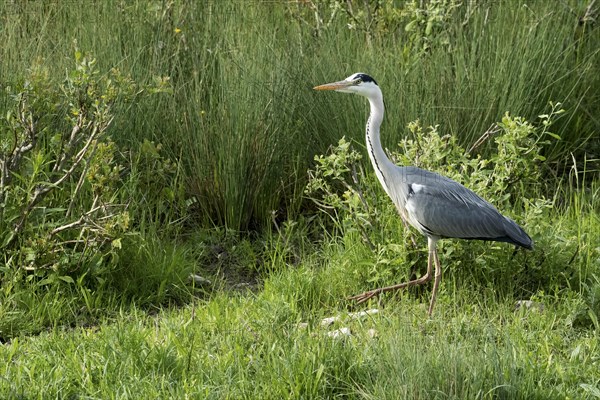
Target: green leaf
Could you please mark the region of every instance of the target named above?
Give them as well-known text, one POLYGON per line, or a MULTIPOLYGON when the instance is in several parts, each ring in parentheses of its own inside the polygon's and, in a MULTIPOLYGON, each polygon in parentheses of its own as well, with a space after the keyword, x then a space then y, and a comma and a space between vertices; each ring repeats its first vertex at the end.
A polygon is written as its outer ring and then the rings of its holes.
POLYGON ((600 389, 597 387, 593 385, 589 384, 580 384, 580 387, 585 391, 593 396, 597 398, 600 398, 600 389))
POLYGON ((67 283, 72 284, 74 283, 74 280, 69 276, 59 276, 59 279, 67 283))
POLYGON ((433 25, 433 20, 430 19, 427 23, 425 31, 425 36, 430 36, 432 31, 433 25))

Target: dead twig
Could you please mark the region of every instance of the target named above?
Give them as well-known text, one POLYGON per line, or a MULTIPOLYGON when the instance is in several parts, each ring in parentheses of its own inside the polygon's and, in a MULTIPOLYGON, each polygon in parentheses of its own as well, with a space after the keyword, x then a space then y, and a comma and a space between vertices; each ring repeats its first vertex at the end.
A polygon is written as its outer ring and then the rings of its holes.
POLYGON ((474 152, 473 151, 482 145, 501 130, 497 123, 493 123, 480 137, 472 146, 468 149, 467 154, 470 155, 474 152))

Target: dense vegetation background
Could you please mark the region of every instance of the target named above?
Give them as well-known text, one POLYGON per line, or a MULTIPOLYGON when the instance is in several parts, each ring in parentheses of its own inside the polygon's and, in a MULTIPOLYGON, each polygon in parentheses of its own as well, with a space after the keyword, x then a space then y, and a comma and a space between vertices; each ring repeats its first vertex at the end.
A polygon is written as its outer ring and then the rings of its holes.
POLYGON ((600 119, 600 32, 595 1, 363 1, 303 1, 67 1, 3 2, 0 7, 0 292, 0 352, 8 362, 1 368, 0 392, 7 398, 55 397, 60 398, 244 397, 457 398, 600 398, 598 365, 600 298, 600 119), (346 295, 409 278, 426 268, 425 241, 403 225, 373 175, 364 153, 363 128, 368 109, 362 98, 312 92, 312 86, 341 79, 357 71, 370 73, 383 89, 387 110, 381 138, 395 160, 442 172, 472 188, 526 228, 537 244, 533 253, 515 252, 507 245, 446 241, 441 248, 444 276, 437 314, 428 321, 425 312, 429 287, 372 301, 381 311, 364 322, 342 317, 354 333, 342 340, 331 340, 319 320, 333 314, 347 315, 346 295), (531 305, 514 311, 516 300, 531 305))

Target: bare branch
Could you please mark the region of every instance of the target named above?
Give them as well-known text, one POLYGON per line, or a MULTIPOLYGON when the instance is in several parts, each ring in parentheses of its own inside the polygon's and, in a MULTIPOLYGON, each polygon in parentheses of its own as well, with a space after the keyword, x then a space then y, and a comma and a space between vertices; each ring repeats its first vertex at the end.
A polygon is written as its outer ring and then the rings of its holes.
MULTIPOLYGON (((12 243, 18 234, 22 230, 27 219, 32 209, 51 191, 67 180, 80 165, 91 146, 96 146, 95 139, 106 130, 112 121, 112 117, 100 125, 95 125, 92 129, 84 146, 80 149, 70 167, 62 176, 46 184, 40 185, 36 188, 30 201, 23 211, 21 217, 15 225, 13 229, 14 234, 9 241, 8 244, 12 243)), ((74 141, 78 140, 76 135, 81 128, 77 129, 74 127, 71 135, 74 141)), ((65 164, 68 158, 64 157, 59 164, 65 164)))
MULTIPOLYGON (((73 228, 84 224, 90 216, 103 207, 104 206, 96 206, 91 209, 82 215, 77 220, 72 222, 53 229, 50 233, 51 236, 61 232, 65 230, 73 228)), ((112 217, 115 215, 111 215, 108 217, 112 217)))
POLYGON ((466 154, 472 154, 472 152, 483 144, 493 136, 500 131, 500 127, 495 123, 493 123, 469 149, 466 154))

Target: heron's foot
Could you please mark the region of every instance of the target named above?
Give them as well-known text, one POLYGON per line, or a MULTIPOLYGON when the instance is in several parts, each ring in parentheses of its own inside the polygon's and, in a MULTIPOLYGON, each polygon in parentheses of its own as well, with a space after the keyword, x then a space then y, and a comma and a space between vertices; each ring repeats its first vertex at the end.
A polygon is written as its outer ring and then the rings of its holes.
POLYGON ((348 300, 355 300, 358 305, 384 292, 393 291, 406 288, 407 287, 415 285, 419 285, 429 281, 431 278, 431 274, 426 274, 426 275, 418 279, 394 285, 386 287, 377 288, 360 294, 349 297, 348 296, 348 300))
POLYGON ((377 295, 381 294, 384 291, 380 289, 375 289, 370 291, 369 291, 356 295, 349 297, 348 296, 348 300, 355 300, 357 305, 365 302, 377 295))

